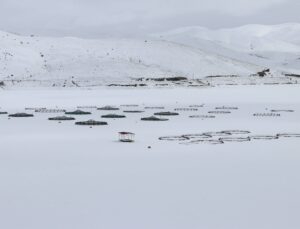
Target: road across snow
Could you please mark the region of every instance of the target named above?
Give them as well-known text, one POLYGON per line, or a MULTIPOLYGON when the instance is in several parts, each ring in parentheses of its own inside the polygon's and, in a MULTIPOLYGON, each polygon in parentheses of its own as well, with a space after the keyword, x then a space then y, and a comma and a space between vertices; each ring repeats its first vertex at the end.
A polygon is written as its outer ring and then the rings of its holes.
MULTIPOLYGON (((282 138, 274 140, 256 140, 218 145, 203 144, 183 145, 176 141, 158 141, 161 136, 201 133, 209 131, 238 130, 247 130, 256 135, 273 135, 279 133, 300 133, 300 89, 298 85, 273 86, 251 86, 221 87, 202 89, 145 89, 129 90, 123 89, 97 90, 46 90, 0 91, 0 109, 11 113, 24 111, 25 107, 65 108, 72 111, 78 106, 93 106, 139 104, 138 110, 148 106, 164 106, 166 111, 172 111, 176 108, 185 108, 191 105, 205 105, 197 111, 177 111, 181 114, 165 122, 142 122, 139 118, 152 115, 156 110, 147 109, 145 113, 133 114, 126 114, 127 118, 118 120, 106 120, 110 125, 90 128, 75 126, 73 121, 60 123, 48 121, 47 118, 58 114, 34 113, 36 117, 23 119, 9 119, 4 115, 0 115, 0 179, 1 183, 0 196, 0 228, 60 229, 103 228, 108 229, 131 228, 148 229, 185 228, 194 229, 203 228, 224 229, 235 228, 264 229, 299 228, 300 198, 299 174, 300 170, 299 138, 282 138), (220 114, 214 119, 190 119, 189 115, 204 115, 220 106, 239 107, 230 114, 220 114), (117 141, 118 131, 131 131, 136 133, 136 143, 126 144, 117 141), (254 113, 269 113, 271 109, 282 109, 295 110, 290 113, 281 113, 281 117, 254 117, 254 113)), ((78 117, 77 121, 91 119, 101 120, 100 116, 109 112, 99 111, 89 108, 94 114, 84 117, 78 117)))

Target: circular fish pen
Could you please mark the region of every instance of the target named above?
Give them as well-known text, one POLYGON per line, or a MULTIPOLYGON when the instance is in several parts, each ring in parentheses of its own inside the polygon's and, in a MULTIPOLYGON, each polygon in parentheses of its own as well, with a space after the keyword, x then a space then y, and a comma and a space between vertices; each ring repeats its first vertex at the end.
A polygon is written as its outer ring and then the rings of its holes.
POLYGON ((69 112, 65 112, 65 114, 70 115, 90 115, 91 113, 92 112, 88 112, 80 110, 74 110, 76 111, 69 112))
POLYGON ((242 130, 227 130, 223 131, 220 131, 226 134, 233 135, 239 135, 250 134, 251 132, 250 131, 242 130))
POLYGON ((106 115, 103 115, 100 117, 105 118, 110 118, 114 119, 119 118, 126 118, 126 116, 124 115, 110 114, 106 115))
POLYGON ((48 109, 44 107, 45 108, 41 107, 26 107, 25 110, 30 111, 34 111, 39 110, 48 109))
POLYGON ((191 105, 188 107, 193 108, 200 108, 204 107, 204 104, 200 104, 202 105, 191 105))
POLYGON ((255 136, 250 136, 251 140, 275 140, 279 138, 279 137, 275 135, 276 136, 268 135, 253 135, 255 136))
POLYGON ((182 137, 184 137, 188 139, 200 139, 198 140, 204 139, 202 140, 208 139, 213 137, 209 135, 208 135, 201 133, 203 134, 190 134, 182 135, 182 137))
POLYGON ((196 108, 175 108, 174 111, 198 111, 198 109, 196 108))
POLYGON ((77 106, 78 109, 97 109, 97 106, 77 106))
POLYGON ((251 138, 249 137, 223 137, 218 139, 221 141, 226 142, 247 142, 251 140, 251 138))
POLYGON ((139 107, 139 105, 137 104, 124 104, 119 106, 123 107, 139 107))
POLYGON ((180 142, 179 144, 189 145, 194 144, 202 143, 217 144, 221 144, 229 142, 248 142, 252 140, 275 140, 281 138, 279 137, 294 138, 300 138, 300 133, 282 133, 274 135, 249 135, 251 132, 247 130, 226 130, 222 131, 212 132, 207 132, 196 134, 186 134, 174 136, 164 136, 159 138, 159 140, 170 141, 176 141, 180 142))
POLYGON ((99 121, 91 120, 87 120, 89 121, 85 121, 75 122, 76 125, 91 126, 97 126, 104 125, 108 125, 108 124, 107 122, 99 121))
POLYGON ((189 138, 185 136, 181 135, 183 136, 171 136, 159 137, 159 140, 166 141, 184 141, 189 140, 189 138))
POLYGON ((210 139, 198 139, 200 140, 195 140, 183 143, 184 142, 178 144, 182 144, 187 145, 200 144, 206 144, 217 145, 224 144, 224 142, 220 140, 210 139))
POLYGON ((229 114, 232 112, 230 111, 225 111, 219 110, 217 111, 208 111, 209 114, 229 114))
POLYGON ((96 109, 98 110, 107 111, 114 111, 119 110, 119 108, 111 106, 106 106, 102 107, 96 109))
POLYGON ((146 107, 143 109, 165 109, 165 107, 146 107))
POLYGON ((219 107, 214 108, 217 110, 236 110, 240 109, 237 107, 223 106, 219 107))
POLYGON ((161 116, 178 116, 179 114, 180 113, 172 112, 156 112, 158 113, 154 113, 154 115, 161 116))
POLYGON ((221 137, 225 136, 225 137, 230 135, 232 134, 221 131, 217 131, 219 132, 205 132, 201 134, 211 137, 221 137))
POLYGON ((295 111, 293 110, 271 110, 271 112, 276 112, 274 113, 279 112, 284 112, 291 113, 295 111))
POLYGON ((48 118, 48 120, 53 121, 69 121, 74 120, 76 119, 72 117, 62 116, 56 116, 58 117, 54 117, 48 118))
POLYGON ((282 114, 274 113, 257 113, 253 114, 253 116, 258 117, 280 117, 281 115, 282 114))
POLYGON ((149 116, 151 117, 146 117, 140 119, 143 121, 168 121, 168 119, 160 118, 153 116, 149 116))
POLYGON ((63 109, 39 109, 34 111, 37 113, 60 113, 67 112, 63 109))
POLYGON ((34 115, 33 114, 23 113, 17 113, 13 114, 10 114, 9 117, 14 117, 18 118, 27 117, 34 117, 34 115))
POLYGON ((127 113, 143 113, 146 111, 140 110, 125 110, 122 112, 127 113))
POLYGON ((279 137, 290 138, 296 138, 300 137, 300 133, 281 133, 276 135, 279 137))
POLYGON ((205 119, 213 119, 217 117, 213 115, 193 115, 188 117, 190 118, 205 119))

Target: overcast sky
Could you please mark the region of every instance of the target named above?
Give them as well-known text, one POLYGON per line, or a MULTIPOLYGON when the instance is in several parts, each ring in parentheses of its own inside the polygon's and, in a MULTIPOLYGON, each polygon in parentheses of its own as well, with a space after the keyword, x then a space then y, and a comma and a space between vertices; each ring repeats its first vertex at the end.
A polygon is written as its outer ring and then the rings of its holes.
POLYGON ((126 36, 141 35, 163 31, 185 26, 202 26, 213 28, 233 27, 248 24, 258 23, 261 24, 274 24, 290 22, 300 22, 300 0, 0 0, 0 29, 3 30, 23 34, 32 34, 58 36, 77 36, 88 37, 111 36, 126 36))

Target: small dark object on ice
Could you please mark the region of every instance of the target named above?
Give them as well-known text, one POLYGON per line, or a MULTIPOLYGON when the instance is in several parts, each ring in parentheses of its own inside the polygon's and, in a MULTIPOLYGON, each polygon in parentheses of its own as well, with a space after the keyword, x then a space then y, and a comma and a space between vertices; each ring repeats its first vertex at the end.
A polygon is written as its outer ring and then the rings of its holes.
POLYGON ((270 70, 271 69, 266 69, 260 72, 257 72, 257 74, 259 77, 263 77, 267 75, 268 72, 269 74, 270 70))

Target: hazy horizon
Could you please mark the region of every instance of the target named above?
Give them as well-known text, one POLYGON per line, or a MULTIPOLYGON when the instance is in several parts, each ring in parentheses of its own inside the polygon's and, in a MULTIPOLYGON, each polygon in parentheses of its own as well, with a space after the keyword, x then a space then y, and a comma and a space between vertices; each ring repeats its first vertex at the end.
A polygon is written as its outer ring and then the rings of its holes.
POLYGON ((225 2, 221 0, 190 0, 186 1, 178 0, 166 0, 162 1, 156 0, 149 2, 145 0, 126 0, 128 1, 114 0, 111 1, 103 0, 23 0, 22 2, 15 0, 2 0, 0 11, 0 30, 26 35, 33 34, 44 36, 70 36, 95 38, 103 36, 142 36, 151 33, 155 33, 174 29, 187 26, 200 26, 212 29, 225 28, 230 28, 250 24, 264 24, 269 25, 287 23, 300 23, 300 16, 298 12, 300 8, 300 2, 296 0, 264 0, 256 1, 246 0, 229 0, 225 2))

